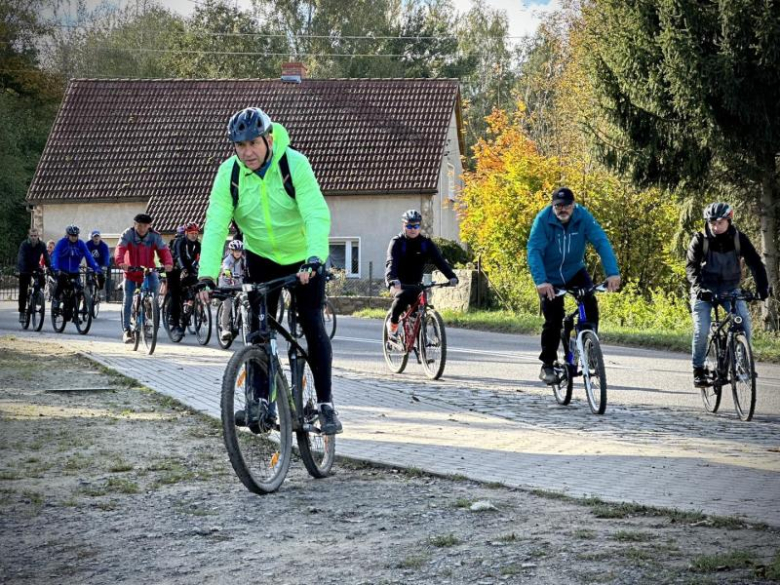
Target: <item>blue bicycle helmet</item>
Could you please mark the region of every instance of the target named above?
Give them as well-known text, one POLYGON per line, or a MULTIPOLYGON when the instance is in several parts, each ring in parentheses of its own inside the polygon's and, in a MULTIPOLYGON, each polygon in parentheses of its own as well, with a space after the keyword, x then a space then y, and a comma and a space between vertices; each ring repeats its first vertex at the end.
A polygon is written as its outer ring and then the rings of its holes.
POLYGON ((264 137, 272 132, 272 123, 270 118, 261 109, 254 107, 249 107, 233 114, 228 124, 228 138, 233 143, 253 140, 258 137, 264 137))

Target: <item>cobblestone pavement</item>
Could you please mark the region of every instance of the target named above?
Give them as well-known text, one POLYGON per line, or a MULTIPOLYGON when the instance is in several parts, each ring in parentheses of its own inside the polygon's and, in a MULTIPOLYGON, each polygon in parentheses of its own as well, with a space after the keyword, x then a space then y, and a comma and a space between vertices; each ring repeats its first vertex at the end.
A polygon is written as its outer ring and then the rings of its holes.
MULTIPOLYGON (((376 376, 335 368, 333 393, 346 431, 338 437, 337 454, 394 466, 417 468, 440 474, 456 474, 479 480, 525 488, 561 491, 574 496, 596 496, 609 501, 624 501, 725 515, 737 515, 780 527, 780 421, 775 416, 743 424, 731 416, 708 416, 701 410, 614 406, 602 417, 591 415, 581 389, 575 386, 575 398, 569 407, 559 407, 550 396, 522 392, 522 386, 458 381, 429 381, 417 376, 376 376)), ((65 342, 102 363, 208 414, 219 416, 219 397, 222 373, 231 353, 207 347, 165 344, 150 358, 114 340, 16 332, 12 334, 65 342)))

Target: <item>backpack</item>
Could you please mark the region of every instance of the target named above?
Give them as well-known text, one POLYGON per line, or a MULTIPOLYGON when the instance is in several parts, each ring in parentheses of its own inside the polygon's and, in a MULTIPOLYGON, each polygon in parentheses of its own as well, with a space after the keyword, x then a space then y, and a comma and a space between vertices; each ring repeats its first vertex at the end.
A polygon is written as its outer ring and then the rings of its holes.
MULTIPOLYGON (((280 169, 283 179, 283 185, 289 197, 294 200, 296 196, 295 188, 293 184, 286 152, 281 157, 279 163, 280 169)), ((239 191, 240 169, 238 161, 234 161, 232 169, 230 188, 233 204, 233 209, 236 210, 239 200, 239 191)), ((243 236, 234 219, 232 225, 235 231, 234 240, 243 240, 243 236)))

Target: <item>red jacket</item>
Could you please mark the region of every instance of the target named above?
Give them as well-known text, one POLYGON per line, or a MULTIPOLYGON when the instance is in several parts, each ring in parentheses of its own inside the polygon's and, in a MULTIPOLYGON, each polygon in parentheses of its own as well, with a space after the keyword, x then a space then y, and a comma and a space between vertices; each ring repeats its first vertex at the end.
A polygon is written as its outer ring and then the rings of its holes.
MULTIPOLYGON (((121 236, 115 250, 114 257, 116 265, 127 264, 131 266, 155 267, 155 252, 163 265, 173 265, 172 256, 168 247, 159 233, 151 229, 142 239, 133 228, 128 228, 121 236)), ((143 272, 125 272, 125 278, 140 284, 143 280, 143 272)))

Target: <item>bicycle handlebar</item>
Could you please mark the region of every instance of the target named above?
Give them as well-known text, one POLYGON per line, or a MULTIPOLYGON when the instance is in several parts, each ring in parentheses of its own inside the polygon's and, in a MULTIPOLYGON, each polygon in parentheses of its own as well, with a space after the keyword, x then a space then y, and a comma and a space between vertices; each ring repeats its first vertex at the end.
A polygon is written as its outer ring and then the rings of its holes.
POLYGON ((570 289, 566 288, 558 288, 554 287, 555 295, 556 297, 565 295, 566 294, 570 294, 575 297, 581 297, 594 292, 607 292, 607 283, 605 282, 585 288, 574 288, 570 289))
POLYGON ((164 267, 153 267, 133 266, 129 266, 124 270, 127 272, 156 272, 160 273, 165 272, 164 267))
POLYGON ((752 291, 745 291, 738 289, 728 293, 715 294, 711 291, 702 288, 702 292, 707 292, 711 294, 714 302, 721 304, 725 301, 734 301, 743 300, 747 302, 762 301, 762 299, 752 291))

